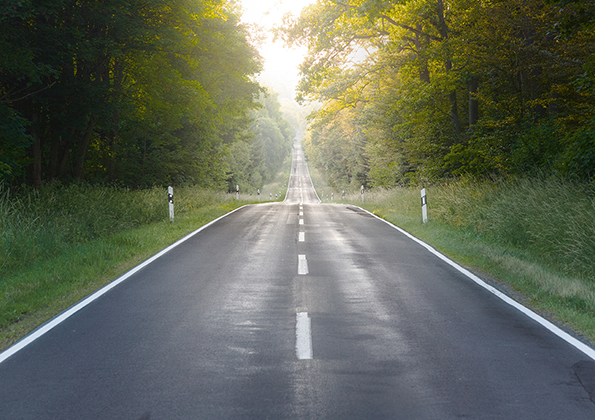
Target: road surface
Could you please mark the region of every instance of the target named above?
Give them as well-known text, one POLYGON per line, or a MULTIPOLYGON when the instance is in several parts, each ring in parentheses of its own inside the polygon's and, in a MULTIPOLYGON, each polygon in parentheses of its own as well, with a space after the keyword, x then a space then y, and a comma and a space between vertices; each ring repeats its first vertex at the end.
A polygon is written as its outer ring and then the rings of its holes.
POLYGON ((595 361, 477 284, 419 244, 355 206, 320 204, 310 181, 301 149, 297 144, 287 202, 244 207, 204 229, 161 256, 0 363, 0 419, 528 419, 595 419, 595 361))

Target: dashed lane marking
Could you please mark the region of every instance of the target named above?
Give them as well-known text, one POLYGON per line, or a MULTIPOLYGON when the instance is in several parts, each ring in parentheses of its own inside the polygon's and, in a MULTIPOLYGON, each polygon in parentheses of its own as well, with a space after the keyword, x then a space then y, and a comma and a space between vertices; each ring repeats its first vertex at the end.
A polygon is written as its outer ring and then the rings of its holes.
POLYGON ((308 360, 313 358, 312 349, 311 322, 311 320, 307 312, 296 312, 296 355, 299 360, 308 360))
POLYGON ((307 275, 309 271, 308 270, 308 264, 306 259, 306 255, 302 254, 298 254, 298 275, 307 275))

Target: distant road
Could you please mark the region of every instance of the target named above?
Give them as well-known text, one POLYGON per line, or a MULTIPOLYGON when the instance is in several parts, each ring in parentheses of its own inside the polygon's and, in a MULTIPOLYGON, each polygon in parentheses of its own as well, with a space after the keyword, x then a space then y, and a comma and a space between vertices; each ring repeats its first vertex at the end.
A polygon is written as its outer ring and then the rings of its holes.
POLYGON ((416 242, 355 206, 320 204, 311 184, 301 149, 296 145, 289 191, 285 202, 244 207, 192 236, 0 363, 0 419, 536 419, 595 420, 595 361, 480 286, 416 242))
POLYGON ((285 203, 289 205, 302 203, 305 204, 317 204, 321 202, 312 184, 304 154, 300 144, 295 142, 293 153, 293 159, 288 189, 285 203))

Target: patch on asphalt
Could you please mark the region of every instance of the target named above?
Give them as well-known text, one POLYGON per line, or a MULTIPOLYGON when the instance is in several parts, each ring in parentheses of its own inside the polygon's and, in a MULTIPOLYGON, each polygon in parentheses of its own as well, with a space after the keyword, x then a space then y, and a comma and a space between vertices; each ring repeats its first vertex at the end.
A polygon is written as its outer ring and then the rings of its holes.
POLYGON ((581 384, 586 391, 589 395, 592 401, 595 403, 595 361, 581 361, 577 363, 571 367, 578 378, 581 384))
POLYGON ((347 206, 347 209, 352 211, 365 217, 373 218, 373 216, 363 210, 362 209, 350 206, 347 206))

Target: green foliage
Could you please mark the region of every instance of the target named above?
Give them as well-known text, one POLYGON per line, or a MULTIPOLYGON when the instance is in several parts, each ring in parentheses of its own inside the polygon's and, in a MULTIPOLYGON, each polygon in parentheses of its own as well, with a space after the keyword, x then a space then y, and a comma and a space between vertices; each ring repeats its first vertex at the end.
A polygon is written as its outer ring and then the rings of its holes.
POLYGON ((310 161, 324 172, 329 185, 337 189, 360 188, 361 185, 367 185, 366 175, 368 171, 367 160, 363 153, 366 135, 359 130, 357 119, 361 108, 357 107, 324 112, 320 112, 317 120, 306 137, 304 144, 304 150, 310 161))
MULTIPOLYGON (((287 41, 308 45, 308 56, 302 65, 299 99, 320 101, 324 104, 312 121, 312 139, 309 156, 325 155, 323 166, 331 180, 348 179, 357 158, 346 164, 343 152, 334 154, 321 150, 329 144, 351 143, 350 132, 362 133, 359 155, 366 161, 365 182, 379 186, 436 180, 465 174, 483 178, 498 174, 525 174, 548 173, 585 180, 593 176, 590 126, 595 111, 593 65, 595 31, 590 17, 595 9, 585 1, 560 1, 523 0, 479 2, 468 0, 434 0, 387 2, 363 0, 341 3, 320 0, 294 19, 287 19, 281 32, 287 41), (340 132, 336 129, 341 114, 356 109, 358 114, 352 120, 352 130, 340 132)), ((314 164, 323 163, 313 157, 314 164)))
POLYGON ((252 121, 249 131, 243 139, 232 144, 229 149, 230 153, 228 160, 229 165, 228 190, 235 191, 236 185, 240 187, 240 191, 247 191, 254 192, 273 179, 282 163, 291 151, 292 143, 295 134, 281 112, 277 94, 269 91, 266 95, 261 95, 260 100, 261 108, 252 112, 252 121))
POLYGON ((3 180, 9 182, 18 177, 24 172, 24 166, 26 162, 26 150, 31 144, 33 140, 26 132, 27 121, 18 115, 14 111, 4 104, 0 102, 0 121, 2 121, 0 128, 0 184, 3 180))
POLYGON ((591 179, 595 179, 595 127, 592 121, 592 123, 575 131, 571 131, 564 139, 565 145, 555 162, 555 167, 558 172, 580 180, 591 179))
MULTIPOLYGON (((116 182, 132 186, 196 183, 223 188, 226 176, 226 146, 234 142, 249 126, 248 113, 255 108, 260 87, 249 78, 260 71, 258 55, 248 42, 246 28, 240 24, 233 2, 225 0, 208 0, 202 1, 176 0, 172 2, 129 0, 84 1, 66 0, 33 0, 0 7, 0 51, 6 59, 0 65, 0 101, 27 121, 25 133, 35 140, 24 146, 31 160, 25 182, 39 187, 43 181, 58 180, 65 182, 86 179, 95 182, 116 182)), ((14 182, 14 175, 3 169, 4 181, 14 182)), ((3 117, 0 126, 10 131, 10 120, 3 117)), ((14 141, 6 147, 18 150, 14 141)))

